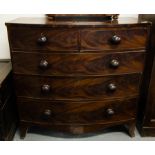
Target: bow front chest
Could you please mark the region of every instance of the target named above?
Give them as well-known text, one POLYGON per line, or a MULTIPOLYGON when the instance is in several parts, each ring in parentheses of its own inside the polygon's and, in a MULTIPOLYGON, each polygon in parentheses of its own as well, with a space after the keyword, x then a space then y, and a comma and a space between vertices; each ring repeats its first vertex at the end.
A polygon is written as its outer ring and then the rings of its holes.
POLYGON ((20 119, 20 124, 21 138, 25 137, 27 129, 32 126, 36 126, 48 128, 54 130, 78 134, 90 132, 95 132, 108 127, 123 125, 128 129, 130 136, 134 136, 134 131, 136 119, 136 112, 140 86, 144 68, 145 60, 148 50, 148 41, 150 29, 150 23, 140 23, 133 19, 118 20, 101 22, 80 22, 74 21, 70 22, 54 21, 49 21, 45 18, 22 18, 6 23, 7 26, 10 46, 13 69, 15 89, 17 98, 17 102, 20 119))

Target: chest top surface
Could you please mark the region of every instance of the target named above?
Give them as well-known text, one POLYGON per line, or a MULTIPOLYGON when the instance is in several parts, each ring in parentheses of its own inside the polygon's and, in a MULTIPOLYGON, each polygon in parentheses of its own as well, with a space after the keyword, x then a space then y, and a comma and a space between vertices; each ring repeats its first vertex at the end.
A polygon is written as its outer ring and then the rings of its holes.
POLYGON ((145 21, 141 22, 136 18, 120 18, 117 20, 113 20, 99 21, 101 22, 95 21, 51 21, 44 17, 36 18, 22 17, 24 18, 18 18, 9 22, 6 23, 7 26, 12 25, 17 25, 15 26, 22 25, 27 26, 31 25, 53 27, 70 27, 68 28, 75 27, 111 27, 115 26, 117 27, 125 25, 126 26, 134 26, 143 25, 152 24, 149 22, 145 21))

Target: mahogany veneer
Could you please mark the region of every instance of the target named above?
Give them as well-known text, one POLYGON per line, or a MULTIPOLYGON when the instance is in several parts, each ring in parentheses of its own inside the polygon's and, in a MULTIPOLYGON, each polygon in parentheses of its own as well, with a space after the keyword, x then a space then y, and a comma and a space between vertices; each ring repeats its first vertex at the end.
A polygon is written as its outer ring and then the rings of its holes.
POLYGON ((124 52, 110 53, 99 53, 93 52, 85 54, 83 53, 73 53, 69 54, 65 53, 66 54, 52 53, 54 54, 46 53, 40 53, 28 52, 28 53, 24 51, 25 52, 15 52, 12 56, 12 61, 14 65, 14 72, 18 74, 22 74, 23 73, 29 75, 38 75, 45 76, 43 75, 49 76, 56 75, 54 76, 63 75, 71 75, 69 76, 78 75, 108 75, 112 74, 113 75, 130 73, 143 72, 143 66, 145 58, 145 51, 133 51, 122 53, 124 52), (113 59, 119 60, 119 67, 113 67, 111 63, 113 59), (46 62, 47 60, 48 64, 47 68, 43 69, 41 69, 41 64, 46 62), (26 64, 27 65, 22 65, 22 64, 26 64))
POLYGON ((139 88, 141 85, 141 80, 144 69, 145 60, 148 52, 148 45, 150 30, 150 23, 141 23, 136 21, 136 19, 129 19, 114 21, 95 22, 65 21, 50 21, 45 18, 21 18, 8 23, 7 24, 13 69, 15 86, 20 119, 20 124, 21 138, 25 137, 26 132, 29 127, 34 126, 46 127, 54 130, 58 130, 75 134, 80 134, 89 132, 93 132, 117 125, 122 125, 126 126, 129 132, 130 136, 134 136, 134 132, 136 117, 137 104, 139 96, 139 88))

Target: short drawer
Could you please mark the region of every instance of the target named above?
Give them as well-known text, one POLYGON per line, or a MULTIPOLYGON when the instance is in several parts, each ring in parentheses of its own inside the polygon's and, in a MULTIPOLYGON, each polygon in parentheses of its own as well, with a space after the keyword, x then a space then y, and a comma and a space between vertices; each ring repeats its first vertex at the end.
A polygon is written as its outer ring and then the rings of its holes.
POLYGON ((43 76, 46 75, 50 76, 55 75, 107 75, 111 74, 113 75, 117 74, 132 73, 140 73, 143 71, 143 67, 145 56, 145 52, 138 52, 134 51, 136 52, 110 53, 109 54, 97 53, 67 54, 55 54, 43 53, 45 54, 37 53, 28 53, 14 52, 12 55, 13 69, 15 73, 20 74, 35 75, 39 75, 43 76))
POLYGON ((101 102, 103 101, 91 101, 87 102, 83 101, 78 102, 62 101, 50 101, 42 100, 18 98, 18 106, 20 118, 23 121, 31 121, 35 123, 39 122, 41 123, 62 124, 72 123, 73 124, 104 124, 109 123, 107 124, 133 119, 135 119, 136 108, 137 104, 137 100, 136 98, 121 100, 107 101, 101 102))
POLYGON ((137 95, 139 91, 139 86, 141 74, 130 74, 126 75, 111 76, 103 77, 48 77, 26 76, 14 75, 17 96, 33 97, 37 98, 52 99, 65 99, 69 100, 90 99, 98 99, 103 100, 107 98, 115 98, 126 97, 130 96, 137 95))
POLYGON ((99 50, 103 51, 110 50, 116 50, 114 51, 121 50, 126 50, 141 49, 145 49, 147 44, 147 36, 148 30, 145 28, 141 28, 141 27, 139 28, 126 29, 122 28, 102 29, 86 29, 81 31, 81 50, 85 51, 90 50, 99 50))
POLYGON ((35 50, 59 51, 67 51, 78 50, 78 31, 70 29, 55 29, 47 28, 29 27, 10 27, 9 29, 9 33, 10 45, 12 50, 32 50, 38 52, 35 50))

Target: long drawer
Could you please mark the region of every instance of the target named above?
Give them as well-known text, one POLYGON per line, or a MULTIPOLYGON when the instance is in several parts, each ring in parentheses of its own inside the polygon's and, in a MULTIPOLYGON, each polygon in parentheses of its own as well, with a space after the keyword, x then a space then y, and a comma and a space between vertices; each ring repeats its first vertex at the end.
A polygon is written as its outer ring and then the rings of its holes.
POLYGON ((53 29, 49 28, 31 27, 10 27, 9 31, 10 37, 10 45, 12 50, 38 50, 42 51, 43 50, 56 51, 60 51, 62 50, 67 51, 78 50, 78 32, 77 30, 69 29, 53 29))
POLYGON ((140 73, 143 71, 143 67, 145 55, 145 51, 140 52, 136 51, 134 52, 126 52, 103 54, 95 53, 79 54, 63 54, 35 53, 30 53, 16 52, 12 53, 12 57, 13 67, 14 72, 18 74, 37 75, 42 75, 42 76, 46 75, 50 76, 55 75, 107 75, 111 74, 113 75, 117 74, 132 73, 140 73))
POLYGON ((132 29, 124 28, 112 28, 110 29, 86 29, 81 31, 81 50, 120 50, 145 49, 147 44, 147 36, 148 30, 145 28, 130 28, 132 29))
POLYGON ((58 124, 64 124, 68 123, 79 124, 102 124, 110 123, 119 122, 132 119, 135 119, 136 108, 137 104, 137 99, 135 98, 122 100, 108 101, 88 101, 90 102, 81 101, 79 102, 59 101, 35 100, 22 98, 18 98, 18 106, 20 118, 24 121, 28 121, 36 123, 37 122, 43 123, 58 124))
POLYGON ((126 97, 134 95, 137 95, 139 92, 139 86, 141 74, 129 74, 125 75, 98 77, 46 77, 32 76, 28 76, 14 75, 14 76, 16 91, 17 96, 21 96, 38 98, 51 99, 56 99, 60 100, 64 99, 69 100, 90 99, 98 99, 103 100, 107 98, 115 98, 126 97))

